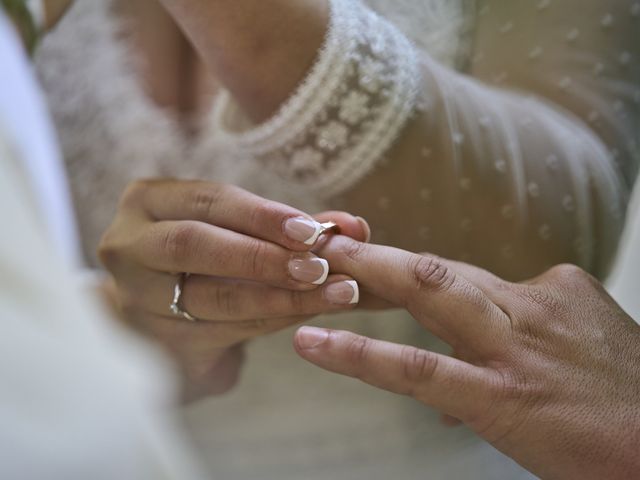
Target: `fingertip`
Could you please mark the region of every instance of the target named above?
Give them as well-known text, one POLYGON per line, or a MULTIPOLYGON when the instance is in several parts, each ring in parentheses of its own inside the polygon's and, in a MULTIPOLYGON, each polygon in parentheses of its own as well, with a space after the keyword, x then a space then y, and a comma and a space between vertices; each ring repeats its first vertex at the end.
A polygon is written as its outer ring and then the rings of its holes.
POLYGON ((304 254, 296 254, 289 260, 287 268, 289 277, 289 287, 294 289, 303 291, 312 290, 325 284, 330 274, 330 268, 329 263, 326 259, 318 257, 310 253, 304 254))
POLYGON ((358 284, 355 280, 349 279, 338 281, 327 284, 323 291, 324 297, 330 304, 342 306, 355 306, 359 303, 360 293, 358 284))
POLYGON ((368 223, 363 217, 357 216, 356 219, 359 223, 361 227, 364 234, 364 237, 362 241, 365 243, 369 243, 371 240, 371 236, 372 234, 371 229, 368 223))
POLYGON ((304 352, 316 349, 327 342, 330 334, 329 330, 321 328, 308 326, 303 326, 298 329, 294 337, 294 345, 297 351, 304 356, 304 352))
POLYGON ((322 225, 317 221, 300 216, 288 218, 283 224, 283 231, 286 238, 295 243, 301 248, 307 249, 315 244, 322 231, 322 225))
POLYGON ((323 272, 320 278, 319 278, 315 281, 311 283, 314 285, 322 285, 326 282, 329 275, 330 269, 330 268, 329 264, 327 260, 322 258, 318 258, 317 260, 320 264, 323 272))

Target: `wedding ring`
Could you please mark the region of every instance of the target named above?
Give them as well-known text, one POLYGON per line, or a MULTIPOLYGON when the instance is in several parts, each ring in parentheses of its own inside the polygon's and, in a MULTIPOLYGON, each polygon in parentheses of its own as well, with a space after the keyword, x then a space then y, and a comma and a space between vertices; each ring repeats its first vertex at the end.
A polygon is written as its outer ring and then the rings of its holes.
POLYGON ((196 322, 199 320, 190 314, 183 308, 181 299, 184 286, 186 279, 191 275, 187 273, 183 273, 179 275, 178 279, 174 288, 174 295, 173 300, 169 308, 174 315, 185 319, 191 322, 196 322))
POLYGON ((326 233, 332 231, 335 233, 340 233, 340 229, 338 225, 336 223, 332 222, 326 222, 321 224, 320 225, 321 229, 319 234, 318 236, 326 233))

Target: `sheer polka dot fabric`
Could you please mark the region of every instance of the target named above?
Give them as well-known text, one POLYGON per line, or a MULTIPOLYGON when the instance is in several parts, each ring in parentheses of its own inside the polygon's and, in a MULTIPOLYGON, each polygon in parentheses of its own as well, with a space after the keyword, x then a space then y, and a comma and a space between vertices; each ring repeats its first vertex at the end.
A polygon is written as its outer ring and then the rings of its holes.
POLYGON ((553 263, 571 261, 603 276, 615 251, 623 223, 628 195, 638 170, 640 122, 640 1, 531 0, 466 2, 464 10, 472 20, 463 66, 447 65, 416 44, 409 46, 398 39, 398 29, 360 3, 334 0, 334 22, 328 41, 341 47, 323 49, 316 69, 275 121, 259 127, 258 132, 270 131, 261 139, 246 133, 239 145, 280 171, 291 187, 329 197, 335 205, 365 216, 373 224, 374 240, 420 251, 429 251, 483 265, 513 279, 535 274, 553 263), (295 132, 320 130, 320 138, 332 139, 329 148, 295 132), (362 55, 353 45, 371 45, 372 56, 362 55), (338 58, 346 73, 330 68, 338 58), (323 74, 326 81, 314 83, 323 74))

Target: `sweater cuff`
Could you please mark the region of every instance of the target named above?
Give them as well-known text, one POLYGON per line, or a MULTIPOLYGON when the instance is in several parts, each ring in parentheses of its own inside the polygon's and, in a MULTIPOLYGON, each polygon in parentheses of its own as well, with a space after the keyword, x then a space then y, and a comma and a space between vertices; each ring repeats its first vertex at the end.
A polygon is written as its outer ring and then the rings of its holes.
POLYGON ((219 135, 237 154, 255 161, 281 178, 289 187, 325 200, 348 189, 369 172, 394 142, 415 107, 420 73, 416 50, 406 37, 387 21, 366 7, 358 0, 330 0, 331 15, 327 33, 315 63, 307 77, 273 117, 260 125, 253 126, 244 118, 228 92, 221 92, 214 113, 219 135))

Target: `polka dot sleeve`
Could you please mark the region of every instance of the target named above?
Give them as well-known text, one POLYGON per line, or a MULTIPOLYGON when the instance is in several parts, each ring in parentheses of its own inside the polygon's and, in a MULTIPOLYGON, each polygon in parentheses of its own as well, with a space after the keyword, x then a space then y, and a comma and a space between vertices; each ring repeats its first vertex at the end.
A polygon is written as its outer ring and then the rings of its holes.
POLYGON ((374 240, 417 251, 428 251, 484 266, 504 276, 519 279, 536 274, 554 263, 573 262, 603 277, 614 254, 623 225, 627 201, 639 164, 638 137, 640 130, 640 3, 636 0, 477 0, 466 70, 453 70, 408 41, 389 21, 374 14, 359 1, 333 0, 334 18, 316 67, 275 119, 235 139, 239 147, 287 180, 289 187, 327 198, 333 205, 366 217, 373 226, 374 240))
POLYGON ((613 257, 624 222, 625 208, 639 165, 640 106, 640 1, 621 0, 605 2, 577 0, 488 0, 477 2, 477 16, 468 72, 460 73, 438 64, 426 54, 421 55, 422 77, 420 99, 400 138, 369 176, 341 197, 337 204, 369 218, 379 241, 419 251, 428 251, 479 264, 511 278, 519 279, 536 274, 549 265, 562 262, 576 263, 603 277, 613 257))

